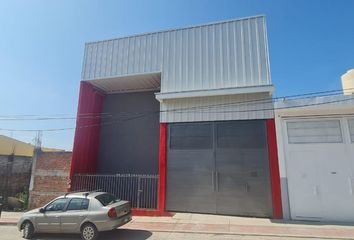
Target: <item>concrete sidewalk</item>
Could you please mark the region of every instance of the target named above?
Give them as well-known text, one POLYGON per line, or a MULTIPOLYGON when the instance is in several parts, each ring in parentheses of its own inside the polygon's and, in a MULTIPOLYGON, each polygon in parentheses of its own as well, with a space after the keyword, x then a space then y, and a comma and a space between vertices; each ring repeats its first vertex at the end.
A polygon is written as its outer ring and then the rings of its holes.
POLYGON ((1 213, 0 220, 0 225, 16 225, 18 220, 22 216, 23 212, 8 212, 4 211, 1 213))
POLYGON ((239 235, 250 236, 266 236, 299 237, 325 239, 354 239, 354 230, 353 225, 345 224, 330 224, 315 222, 307 222, 303 221, 299 222, 291 221, 288 222, 284 221, 261 218, 253 218, 213 215, 200 214, 178 213, 171 217, 135 217, 132 222, 122 227, 128 229, 136 229, 154 231, 179 232, 206 233, 239 235))
MULTIPOLYGON (((199 214, 181 213, 177 213, 172 217, 133 217, 132 221, 121 228, 126 229, 135 229, 158 232, 202 233, 223 234, 249 236, 270 236, 293 237, 315 238, 322 239, 354 239, 354 229, 353 225, 321 223, 315 222, 307 222, 303 221, 299 222, 291 221, 287 222, 285 221, 257 218, 251 218, 227 216, 199 214)), ((17 213, 3 212, 0 220, 0 224, 15 225, 22 213, 17 213)))

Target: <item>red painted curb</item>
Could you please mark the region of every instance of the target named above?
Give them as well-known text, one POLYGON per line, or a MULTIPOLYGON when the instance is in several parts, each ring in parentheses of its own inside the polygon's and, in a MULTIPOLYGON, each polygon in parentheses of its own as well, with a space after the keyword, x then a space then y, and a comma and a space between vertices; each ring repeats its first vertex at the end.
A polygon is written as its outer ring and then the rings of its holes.
POLYGON ((139 209, 132 209, 132 215, 135 216, 143 216, 160 217, 164 216, 171 217, 175 214, 169 212, 157 210, 139 209))

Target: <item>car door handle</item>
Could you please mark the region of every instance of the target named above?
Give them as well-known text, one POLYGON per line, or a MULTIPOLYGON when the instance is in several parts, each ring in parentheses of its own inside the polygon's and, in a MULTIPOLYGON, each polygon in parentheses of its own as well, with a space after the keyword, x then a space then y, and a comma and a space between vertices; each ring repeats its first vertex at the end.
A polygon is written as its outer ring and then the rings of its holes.
POLYGON ((249 187, 248 183, 245 183, 245 192, 249 192, 249 187))
POLYGON ((314 195, 318 195, 318 187, 319 186, 315 185, 313 191, 314 195))
POLYGON ((350 177, 348 178, 349 190, 349 194, 352 195, 353 195, 352 179, 350 177))

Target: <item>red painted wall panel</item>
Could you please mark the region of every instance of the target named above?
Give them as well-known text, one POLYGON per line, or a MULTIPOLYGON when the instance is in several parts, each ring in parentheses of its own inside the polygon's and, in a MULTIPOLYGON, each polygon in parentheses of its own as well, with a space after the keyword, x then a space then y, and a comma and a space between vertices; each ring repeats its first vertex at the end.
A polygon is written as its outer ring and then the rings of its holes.
POLYGON ((90 84, 86 82, 81 82, 80 86, 80 90, 78 108, 76 126, 73 149, 73 155, 71 164, 70 177, 71 177, 76 173, 94 173, 96 170, 96 165, 99 147, 99 142, 100 124, 101 120, 100 115, 102 111, 104 97, 103 93, 96 89, 90 84))
POLYGON ((159 172, 158 193, 158 209, 160 212, 164 212, 166 208, 166 182, 167 162, 167 123, 160 123, 160 130, 159 161, 159 172))
POLYGON ((269 161, 271 180, 272 195, 273 213, 273 218, 278 219, 282 219, 283 217, 282 209, 281 194, 280 181, 279 166, 278 159, 277 144, 276 137, 275 120, 273 119, 268 119, 267 122, 267 135, 268 147, 269 161))

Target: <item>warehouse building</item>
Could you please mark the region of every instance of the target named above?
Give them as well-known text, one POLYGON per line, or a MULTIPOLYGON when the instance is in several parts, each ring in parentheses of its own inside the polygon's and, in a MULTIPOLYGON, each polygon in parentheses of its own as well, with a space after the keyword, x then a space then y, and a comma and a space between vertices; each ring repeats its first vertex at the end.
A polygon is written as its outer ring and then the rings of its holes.
POLYGON ((72 177, 78 174, 158 174, 158 194, 157 212, 176 211, 282 218, 282 210, 272 94, 274 88, 270 77, 266 26, 264 15, 246 18, 113 39, 87 43, 85 49, 79 100, 77 126, 75 135, 71 173, 72 177))

